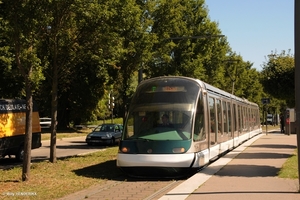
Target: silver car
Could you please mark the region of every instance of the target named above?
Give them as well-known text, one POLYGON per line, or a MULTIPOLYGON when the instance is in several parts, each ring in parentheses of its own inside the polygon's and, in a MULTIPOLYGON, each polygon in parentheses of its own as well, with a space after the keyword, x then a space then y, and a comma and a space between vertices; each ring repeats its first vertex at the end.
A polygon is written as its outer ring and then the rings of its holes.
POLYGON ((42 129, 50 129, 51 127, 51 118, 46 117, 42 117, 41 119, 40 117, 40 125, 42 129))
POLYGON ((86 138, 86 142, 88 145, 99 144, 110 145, 114 145, 118 143, 120 141, 123 128, 123 125, 119 124, 102 124, 95 128, 92 132, 88 134, 86 138))

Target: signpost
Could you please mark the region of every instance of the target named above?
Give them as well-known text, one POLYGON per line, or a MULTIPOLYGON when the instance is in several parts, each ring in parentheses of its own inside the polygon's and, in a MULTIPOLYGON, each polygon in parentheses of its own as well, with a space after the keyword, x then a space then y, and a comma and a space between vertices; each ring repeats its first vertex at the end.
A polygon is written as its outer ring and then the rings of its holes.
POLYGON ((267 104, 271 103, 270 102, 270 99, 268 98, 262 98, 261 101, 264 106, 265 113, 264 111, 265 114, 266 112, 265 117, 263 114, 264 121, 265 119, 266 129, 266 135, 268 135, 268 130, 267 123, 268 125, 267 116, 267 104))
POLYGON ((111 115, 111 123, 113 123, 113 110, 115 105, 114 101, 115 99, 111 91, 109 94, 108 107, 109 111, 110 109, 111 115))

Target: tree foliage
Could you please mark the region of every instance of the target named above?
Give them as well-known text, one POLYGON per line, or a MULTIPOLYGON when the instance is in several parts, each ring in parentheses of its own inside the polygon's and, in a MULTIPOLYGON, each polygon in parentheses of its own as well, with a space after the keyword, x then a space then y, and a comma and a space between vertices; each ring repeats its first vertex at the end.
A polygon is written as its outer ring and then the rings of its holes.
POLYGON ((295 84, 294 86, 295 69, 294 56, 287 52, 283 51, 280 53, 274 52, 267 56, 267 61, 263 64, 262 77, 261 81, 264 86, 265 91, 276 98, 287 101, 288 106, 293 107, 295 106, 295 84))
MULTIPOLYGON (((33 92, 38 89, 39 84, 44 78, 40 59, 37 55, 37 46, 39 42, 40 24, 43 20, 42 14, 40 9, 43 2, 41 1, 38 2, 29 0, 25 1, 17 1, 11 2, 4 0, 0 9, 2 11, 1 16, 3 20, 2 27, 5 31, 2 35, 6 40, 8 47, 0 49, 10 50, 14 57, 15 65, 17 66, 19 74, 21 75, 24 81, 24 92, 22 95, 26 97, 26 116, 25 129, 24 152, 24 157, 22 175, 22 181, 28 181, 30 177, 31 150, 32 140, 32 121, 33 99, 33 92)), ((6 69, 9 73, 12 68, 11 67, 10 62, 5 62, 9 64, 6 69)), ((11 60, 9 58, 1 60, 5 61, 11 60)), ((4 51, 7 53, 10 51, 4 51)))
MULTIPOLYGON (((53 112, 57 111, 58 127, 63 128, 68 127, 70 123, 77 124, 101 118, 107 118, 110 114, 107 109, 108 93, 113 91, 116 105, 114 111, 114 115, 125 116, 126 108, 137 84, 137 72, 143 68, 144 78, 168 75, 177 75, 197 78, 231 93, 234 86, 234 94, 259 103, 262 96, 262 87, 259 81, 260 73, 252 68, 252 64, 233 52, 226 38, 218 27, 217 23, 210 20, 204 0, 118 0, 114 1, 96 0, 42 0, 37 2, 29 1, 23 1, 32 3, 30 12, 20 6, 18 13, 26 22, 22 31, 29 34, 18 35, 20 41, 34 41, 30 60, 28 54, 27 59, 35 68, 37 73, 32 78, 36 84, 33 96, 39 105, 41 116, 55 116, 53 112), (227 63, 231 59, 238 60, 238 62, 227 63), (58 104, 52 104, 55 99, 58 104)), ((14 43, 7 37, 13 34, 6 21, 2 19, 0 38, 1 48, 0 66, 4 68, 1 74, 0 83, 9 82, 0 88, 3 98, 24 96, 23 88, 25 81, 18 72, 15 58, 14 43)), ((13 16, 15 11, 5 8, 4 4, 0 7, 2 16, 13 16)))

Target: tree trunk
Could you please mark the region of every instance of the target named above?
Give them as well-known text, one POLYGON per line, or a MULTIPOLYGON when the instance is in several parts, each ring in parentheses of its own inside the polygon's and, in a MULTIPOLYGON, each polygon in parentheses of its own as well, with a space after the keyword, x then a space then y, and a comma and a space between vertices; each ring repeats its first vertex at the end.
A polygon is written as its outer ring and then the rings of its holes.
POLYGON ((50 162, 55 163, 56 163, 57 160, 56 155, 56 143, 57 123, 57 114, 58 102, 57 98, 58 88, 58 75, 57 56, 57 47, 56 38, 54 39, 53 52, 53 73, 52 92, 51 112, 51 128, 50 155, 50 162))
POLYGON ((21 73, 25 80, 26 101, 26 108, 25 131, 24 146, 19 147, 24 149, 23 161, 22 176, 22 181, 28 181, 30 177, 30 172, 31 156, 32 136, 32 112, 33 108, 32 91, 32 87, 30 79, 29 81, 30 74, 32 70, 30 69, 29 69, 27 74, 26 71, 22 65, 21 62, 20 58, 21 46, 18 38, 15 38, 16 44, 15 43, 16 61, 17 65, 20 70, 21 73))
POLYGON ((32 137, 32 116, 33 104, 31 87, 30 80, 29 81, 27 77, 26 79, 26 117, 25 134, 24 149, 23 164, 22 177, 22 181, 28 181, 30 177, 30 171, 31 157, 32 137))

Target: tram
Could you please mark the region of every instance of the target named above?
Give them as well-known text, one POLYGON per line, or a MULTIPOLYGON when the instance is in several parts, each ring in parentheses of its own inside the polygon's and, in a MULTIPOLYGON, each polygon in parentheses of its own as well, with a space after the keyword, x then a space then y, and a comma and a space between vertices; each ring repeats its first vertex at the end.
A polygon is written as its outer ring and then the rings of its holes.
POLYGON ((117 165, 122 171, 130 176, 137 177, 179 177, 195 171, 208 164, 252 137, 261 133, 259 109, 258 105, 247 100, 233 95, 210 85, 200 80, 187 77, 169 76, 164 77, 158 77, 146 80, 140 83, 134 95, 127 114, 117 156, 117 165))

